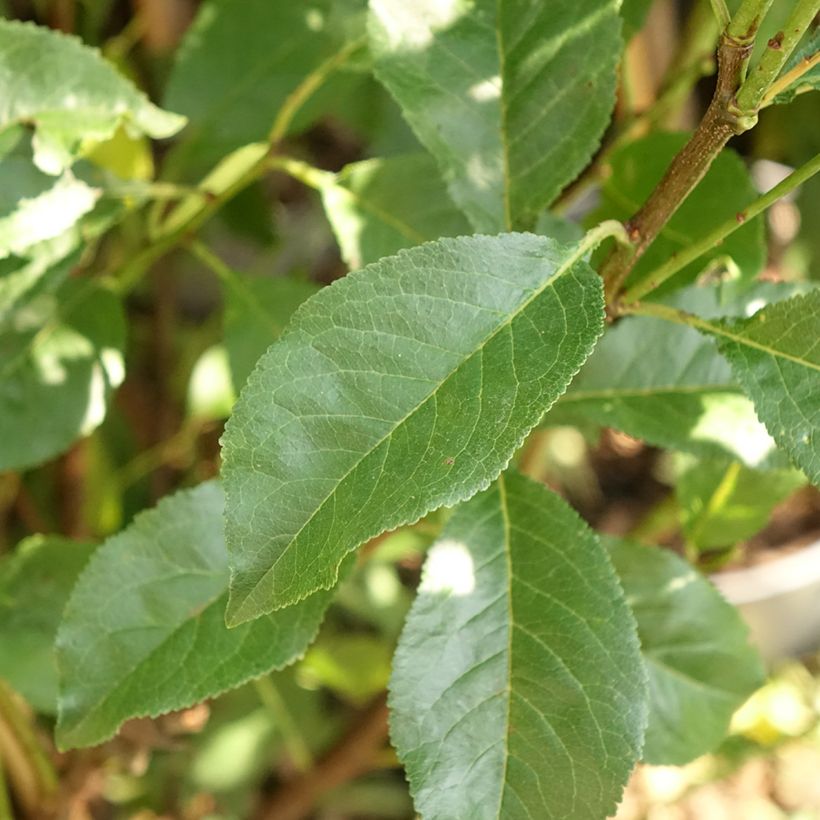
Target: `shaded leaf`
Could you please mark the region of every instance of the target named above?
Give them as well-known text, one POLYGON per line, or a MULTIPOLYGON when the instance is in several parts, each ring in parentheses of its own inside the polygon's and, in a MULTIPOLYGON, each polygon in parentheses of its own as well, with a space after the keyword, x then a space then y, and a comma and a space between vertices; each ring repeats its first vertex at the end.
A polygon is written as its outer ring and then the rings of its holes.
POLYGON ((226 526, 233 571, 228 621, 235 624, 296 601, 315 590, 334 585, 341 558, 372 536, 415 520, 434 508, 455 504, 487 486, 505 466, 524 437, 566 387, 603 330, 602 282, 583 260, 589 243, 566 247, 530 234, 444 239, 398 253, 322 289, 298 310, 284 335, 263 356, 243 390, 223 437, 223 473, 227 495, 226 526))
POLYGON ((748 631, 735 608, 728 604, 711 584, 684 561, 669 551, 608 537, 606 543, 637 623, 643 657, 649 679, 649 721, 646 732, 643 760, 655 764, 683 764, 715 748, 724 738, 732 714, 763 681, 763 668, 758 655, 747 643, 748 631))
POLYGON ((228 355, 234 386, 237 391, 242 388, 259 358, 281 334, 296 308, 319 289, 310 281, 279 277, 250 277, 236 273, 235 281, 226 286, 226 298, 224 324, 224 342, 228 355))
MULTIPOLYGON (((718 155, 705 176, 670 219, 636 265, 628 282, 643 278, 677 251, 688 246, 705 235, 717 225, 733 217, 758 196, 744 163, 732 150, 724 150, 718 155)), ((658 183, 672 159, 688 140, 689 134, 655 133, 631 143, 613 154, 609 161, 610 171, 602 187, 603 200, 600 207, 591 218, 591 222, 612 218, 626 220, 636 212, 658 183)), ((763 222, 759 217, 749 221, 729 236, 719 245, 683 269, 653 293, 653 298, 692 283, 700 272, 722 258, 730 258, 745 280, 750 280, 762 270, 766 257, 763 222)))
POLYGON ((15 550, 0 561, 0 675, 40 713, 55 714, 57 707, 57 669, 53 646, 63 609, 78 575, 94 550, 94 546, 55 536, 36 535, 24 540, 15 550))
POLYGON ((56 639, 60 678, 59 716, 56 735, 59 748, 94 745, 110 737, 125 720, 187 707, 298 659, 314 637, 333 593, 324 591, 293 607, 231 631, 223 623, 228 581, 227 555, 222 530, 223 495, 218 483, 210 482, 165 499, 153 510, 139 514, 128 528, 107 540, 97 551, 82 574, 69 601, 56 639))
POLYGON ((396 651, 390 688, 391 738, 405 766, 418 812, 425 818, 597 818, 612 815, 632 766, 639 757, 646 717, 646 684, 633 620, 604 549, 575 513, 548 489, 514 473, 507 473, 491 488, 458 508, 428 555, 422 583, 396 651))
POLYGON ((451 201, 433 160, 427 154, 412 154, 393 158, 367 160, 346 166, 338 175, 332 176, 321 189, 324 206, 345 260, 350 268, 355 269, 395 253, 401 249, 444 236, 454 236, 471 233, 467 222, 451 201))
MULTIPOLYGON (((311 0, 305 3, 271 2, 267 0, 208 0, 202 4, 178 51, 165 96, 166 106, 187 116, 189 123, 185 143, 176 159, 196 169, 211 163, 244 144, 266 139, 279 109, 304 78, 341 47, 350 32, 333 16, 333 0, 311 0)), ((304 118, 294 124, 304 125, 304 118)), ((353 16, 343 15, 345 22, 353 16)))
POLYGON ((760 471, 750 469, 738 462, 721 459, 706 459, 685 466, 676 483, 676 492, 682 515, 682 527, 688 542, 699 551, 720 549, 732 546, 752 536, 767 524, 775 507, 807 482, 802 472, 791 469, 760 471))
POLYGON ((535 0, 481 0, 441 4, 435 0, 371 0, 371 45, 376 61, 376 74, 396 98, 419 139, 437 159, 455 201, 465 212, 476 230, 489 233, 532 225, 536 217, 588 163, 608 122, 614 102, 617 64, 621 50, 618 4, 612 0, 555 0, 548 4, 535 0))
POLYGON ((7 85, 2 92, 3 105, 0 109, 0 130, 21 123, 34 125, 34 161, 43 172, 56 175, 68 168, 87 145, 112 137, 120 124, 154 138, 170 137, 184 125, 184 118, 157 108, 94 49, 84 45, 78 38, 28 23, 0 19, 0 75, 7 85))
MULTIPOLYGON (((69 280, 55 294, 46 293, 17 307, 10 324, 0 327, 0 469, 20 469, 40 463, 62 452, 77 438, 90 432, 102 422, 111 391, 121 382, 124 374, 122 351, 124 345, 125 325, 121 302, 117 296, 90 281, 69 280)), ((59 269, 64 276, 68 268, 64 266, 59 269)))

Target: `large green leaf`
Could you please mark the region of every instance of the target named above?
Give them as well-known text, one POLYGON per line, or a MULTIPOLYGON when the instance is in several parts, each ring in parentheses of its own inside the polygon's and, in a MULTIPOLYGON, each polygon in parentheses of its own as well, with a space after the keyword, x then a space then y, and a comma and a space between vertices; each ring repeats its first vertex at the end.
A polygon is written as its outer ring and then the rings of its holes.
POLYGON ((280 335, 296 308, 319 289, 316 285, 306 280, 278 277, 252 277, 236 274, 236 278, 227 285, 225 297, 224 340, 228 355, 234 387, 238 390, 245 384, 258 359, 280 335))
MULTIPOLYGON (((582 370, 545 420, 551 424, 574 424, 583 421, 613 427, 658 446, 704 455, 729 454, 751 467, 778 463, 774 442, 756 416, 751 402, 745 397, 727 361, 717 351, 714 344, 693 329, 654 318, 642 316, 625 318, 609 329, 582 370)), ((761 283, 741 291, 732 282, 725 285, 687 289, 675 295, 674 304, 705 316, 743 315, 765 304, 789 297, 796 291, 790 286, 761 283)))
POLYGON ((393 158, 369 160, 348 165, 337 176, 328 175, 328 182, 321 187, 323 203, 345 260, 351 269, 356 269, 405 248, 444 236, 454 236, 471 233, 469 226, 461 213, 452 203, 433 160, 427 154, 413 154, 393 158))
POLYGON ((223 472, 227 498, 225 519, 233 573, 227 621, 236 624, 296 601, 335 582, 339 564, 346 554, 376 534, 415 520, 432 509, 466 499, 489 484, 506 465, 524 437, 566 387, 603 330, 601 281, 583 260, 590 242, 567 246, 525 233, 445 239, 400 252, 326 287, 298 310, 284 335, 263 356, 243 390, 223 438, 223 472))
POLYGON ((88 145, 110 138, 120 125, 155 138, 170 137, 183 126, 185 119, 157 108, 95 50, 82 44, 79 39, 36 25, 0 19, 0 100, 0 131, 19 124, 34 125, 34 158, 38 167, 46 173, 57 174, 71 166, 75 157, 88 145))
MULTIPOLYGON (((732 150, 724 150, 716 158, 706 175, 670 219, 636 265, 630 280, 644 277, 674 254, 708 233, 714 226, 732 218, 758 196, 744 163, 732 150)), ((593 214, 592 221, 611 218, 626 220, 636 212, 658 183, 672 159, 690 137, 686 134, 655 133, 629 144, 613 154, 609 161, 609 172, 602 189, 603 199, 600 208, 593 214)), ((756 218, 741 227, 710 251, 680 271, 655 293, 661 294, 692 283, 700 272, 718 259, 730 258, 746 280, 751 280, 762 268, 766 259, 763 219, 756 218)))
POLYGON ((345 24, 353 17, 345 14, 340 21, 333 14, 334 0, 312 0, 294 3, 265 0, 208 0, 203 3, 178 52, 165 97, 165 105, 186 115, 190 122, 182 152, 186 163, 198 168, 211 163, 244 144, 265 139, 281 106, 306 76, 339 49, 349 33, 345 24))
POLYGON ((533 224, 536 217, 588 163, 608 122, 614 101, 617 64, 621 50, 619 4, 613 0, 459 0, 443 3, 433 0, 371 0, 371 45, 376 61, 376 74, 396 98, 419 139, 437 159, 456 203, 463 209, 477 230, 491 233, 533 224))
POLYGON ((737 378, 754 403, 757 413, 774 439, 815 484, 820 485, 820 287, 805 294, 765 307, 750 318, 704 321, 698 327, 715 336, 720 352, 728 359, 737 378))
POLYGON ((79 579, 67 605, 56 641, 60 681, 59 717, 56 736, 60 748, 94 745, 110 737, 126 719, 184 708, 300 658, 315 635, 333 593, 322 592, 293 607, 234 630, 227 630, 224 620, 228 581, 227 553, 222 532, 223 495, 218 483, 210 482, 163 500, 154 510, 140 514, 126 530, 108 539, 97 551, 79 579))
MULTIPOLYGON (((125 328, 121 302, 115 295, 87 280, 69 280, 54 294, 46 292, 18 306, 7 326, 0 325, 0 469, 20 469, 37 464, 60 453, 77 438, 90 432, 103 421, 110 392, 121 382, 124 372, 122 356, 125 328)), ((59 271, 64 276, 67 266, 60 266, 59 271)))
POLYGON ((643 756, 647 762, 657 764, 682 764, 716 747, 724 737, 732 714, 763 681, 763 669, 758 655, 747 643, 747 629, 735 608, 728 604, 711 584, 683 560, 666 550, 608 538, 610 554, 637 622, 642 652, 649 679, 649 717, 643 756))
POLYGON ((766 525, 775 507, 807 482, 804 475, 798 470, 788 469, 761 471, 750 469, 739 462, 726 459, 705 459, 684 465, 676 483, 676 493, 682 516, 682 527, 688 543, 699 551, 718 550, 733 546, 755 534, 766 525))
POLYGON ((417 810, 427 820, 438 818, 602 818, 613 814, 628 774, 640 753, 646 717, 646 684, 633 620, 604 548, 573 511, 548 489, 514 473, 505 473, 493 487, 458 508, 427 557, 423 580, 396 651, 390 689, 391 737, 408 775, 417 810))
POLYGON ((93 551, 93 545, 71 541, 62 537, 37 535, 25 540, 13 552, 0 561, 0 677, 4 678, 39 712, 55 714, 57 706, 57 669, 53 646, 62 611, 77 577, 93 551))

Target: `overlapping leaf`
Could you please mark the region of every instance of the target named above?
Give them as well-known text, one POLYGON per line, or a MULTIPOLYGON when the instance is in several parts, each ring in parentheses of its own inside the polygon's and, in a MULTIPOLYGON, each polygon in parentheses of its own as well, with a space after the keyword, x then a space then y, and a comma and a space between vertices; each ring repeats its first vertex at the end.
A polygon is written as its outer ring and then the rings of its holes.
POLYGON ((184 125, 184 118, 157 108, 95 50, 82 44, 79 39, 36 25, 0 19, 0 131, 20 123, 33 125, 35 130, 33 143, 35 164, 44 172, 56 175, 68 168, 86 145, 105 140, 112 136, 120 124, 155 138, 170 137, 184 125))
POLYGON ((156 509, 140 514, 126 530, 104 542, 84 570, 69 600, 57 637, 60 694, 57 740, 61 748, 92 745, 109 738, 126 719, 183 708, 300 658, 316 633, 333 593, 323 591, 295 606, 231 631, 223 623, 228 581, 227 555, 222 530, 223 491, 213 481, 161 501, 156 509))
POLYGON ((720 351, 730 363, 736 377, 753 401, 757 412, 773 438, 814 483, 820 485, 820 289, 816 288, 803 295, 768 306, 747 319, 710 320, 701 324, 701 329, 715 337, 720 351))
POLYGON ((649 716, 643 758, 651 764, 682 764, 715 748, 724 737, 732 714, 763 681, 763 670, 759 657, 747 642, 748 631, 736 610, 726 602, 713 586, 685 562, 669 551, 610 538, 606 542, 630 606, 635 616, 649 682, 649 716))
POLYGON ((370 537, 413 520, 442 505, 451 505, 486 487, 505 466, 525 435, 561 393, 590 352, 603 327, 601 281, 583 260, 589 245, 564 246, 530 234, 509 235, 440 240, 390 256, 325 288, 299 308, 285 334, 265 354, 244 388, 223 438, 223 473, 226 490, 226 527, 233 568, 228 623, 242 622, 332 585, 342 558, 370 537))
MULTIPOLYGON (((42 292, 38 299, 32 296, 49 283, 46 277, 16 308, 7 324, 0 324, 0 470, 19 469, 37 464, 60 453, 77 438, 92 431, 104 418, 108 399, 113 388, 119 385, 124 374, 122 357, 125 329, 121 303, 115 295, 89 281, 69 280, 55 293, 42 292)), ((56 269, 58 279, 67 274, 69 265, 65 264, 56 269)))
POLYGON ((18 545, 14 552, 0 560, 0 675, 39 712, 55 714, 57 705, 57 669, 53 646, 62 611, 78 575, 94 550, 94 546, 55 536, 33 536, 18 545))
MULTIPOLYGON (((549 424, 573 424, 584 420, 621 430, 654 445, 706 455, 726 452, 751 467, 779 464, 774 442, 756 416, 752 403, 742 394, 741 388, 727 361, 717 352, 714 344, 693 329, 654 318, 628 316, 609 329, 570 388, 546 419, 549 424)), ((675 295, 674 304, 703 316, 744 315, 768 303, 787 298, 795 292, 792 286, 761 283, 743 290, 731 282, 726 285, 687 289, 675 295)))
POLYGON ((604 549, 575 513, 547 489, 514 473, 505 473, 493 487, 459 507, 427 557, 423 580, 398 645, 390 687, 391 738, 406 768, 418 812, 425 818, 597 818, 612 815, 629 772, 640 753, 646 716, 645 683, 634 623, 604 549))
POLYGON ((799 94, 820 88, 820 62, 817 62, 817 57, 820 52, 820 29, 815 29, 814 33, 806 39, 804 44, 793 53, 784 67, 781 76, 786 76, 802 65, 813 63, 809 69, 803 73, 774 97, 773 102, 777 104, 789 103, 799 94))
POLYGON ((616 66, 621 52, 620 23, 615 0, 501 0, 442 3, 432 0, 371 0, 371 48, 375 54, 377 76, 393 94, 420 140, 437 159, 454 199, 478 231, 493 232, 534 224, 535 218, 588 163, 608 122, 614 101, 616 66))
POLYGON ((427 154, 417 154, 383 159, 374 159, 348 165, 321 189, 324 206, 345 260, 353 270, 405 248, 444 236, 454 236, 471 233, 467 222, 451 201, 434 162, 427 154))

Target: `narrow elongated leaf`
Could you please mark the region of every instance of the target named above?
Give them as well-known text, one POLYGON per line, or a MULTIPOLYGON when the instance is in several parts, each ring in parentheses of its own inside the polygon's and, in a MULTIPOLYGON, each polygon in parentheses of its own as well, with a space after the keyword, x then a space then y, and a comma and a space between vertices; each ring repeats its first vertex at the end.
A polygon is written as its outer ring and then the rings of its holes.
POLYGON ((738 462, 725 459, 704 459, 685 466, 676 483, 676 494, 682 513, 682 527, 689 544, 700 551, 720 549, 730 547, 752 536, 766 525, 775 507, 807 482, 801 471, 790 469, 760 471, 751 469, 738 462))
POLYGON ((645 761, 656 764, 683 764, 715 748, 724 737, 732 714, 763 681, 763 668, 758 654, 747 643, 748 630, 734 607, 727 603, 712 585, 683 560, 666 550, 607 537, 606 542, 637 623, 643 657, 649 679, 649 716, 643 756, 645 761))
MULTIPOLYGON (((550 424, 570 424, 587 421, 621 430, 654 445, 704 455, 729 454, 751 467, 778 465, 775 443, 757 418, 752 403, 742 394, 740 386, 727 361, 717 351, 714 344, 690 328, 643 316, 625 318, 609 329, 570 388, 545 419, 550 424)), ((730 283, 720 286, 687 289, 676 294, 673 304, 705 316, 743 315, 794 294, 793 287, 763 283, 741 290, 730 283)))
POLYGON ((601 281, 583 260, 586 245, 564 246, 534 235, 509 234, 500 236, 445 239, 399 253, 352 274, 319 292, 298 310, 284 335, 263 357, 244 388, 223 438, 223 473, 226 491, 226 527, 233 568, 228 623, 242 622, 334 584, 342 557, 372 536, 417 519, 432 509, 465 500, 497 477, 527 433, 562 392, 590 352, 603 327, 601 281))
POLYGON ((126 719, 182 708, 239 685, 252 678, 289 664, 302 655, 315 635, 333 593, 322 592, 293 607, 232 631, 223 623, 228 581, 227 554, 222 531, 223 494, 215 481, 165 499, 153 510, 140 514, 127 529, 106 541, 98 550, 82 574, 70 598, 57 636, 60 694, 57 740, 61 748, 93 745, 109 738, 126 719))
POLYGON ((462 208, 477 231, 493 232, 529 224, 587 164, 608 122, 614 101, 616 66, 621 52, 620 23, 615 0, 482 0, 441 3, 436 0, 371 0, 371 47, 376 59, 376 74, 396 98, 419 139, 437 159, 456 203, 462 208))
POLYGON ((0 75, 3 79, 0 109, 0 130, 18 123, 34 125, 34 158, 38 167, 46 173, 57 174, 69 167, 85 144, 102 141, 112 136, 120 124, 155 138, 170 137, 184 125, 184 118, 157 108, 95 50, 86 46, 77 38, 32 24, 0 19, 0 75))
MULTIPOLYGON (((97 427, 104 419, 109 395, 125 376, 122 355, 125 332, 121 301, 115 295, 87 281, 69 280, 54 294, 47 293, 18 307, 13 314, 15 320, 0 328, 0 469, 20 469, 37 464, 60 453, 76 439, 97 427)), ((68 271, 62 265, 58 272, 63 275, 68 271)))
POLYGON ((208 0, 203 3, 178 52, 165 97, 165 105, 187 116, 190 124, 181 151, 186 163, 198 168, 211 163, 244 144, 265 139, 281 106, 306 76, 339 49, 350 34, 345 25, 356 18, 346 14, 341 22, 333 17, 333 0, 311 0, 295 3, 264 0, 208 0))
POLYGON ((224 324, 224 339, 230 364, 234 387, 238 390, 242 388, 258 359, 280 335, 296 308, 319 289, 312 282, 288 278, 258 277, 254 278, 237 274, 235 282, 227 287, 224 324))
POLYGON ((754 403, 757 413, 774 439, 815 484, 820 485, 820 288, 803 295, 768 306, 750 318, 705 322, 702 329, 714 335, 721 353, 728 359, 737 378, 754 403))
MULTIPOLYGON (((705 176, 670 219, 636 265, 630 279, 642 278, 663 263, 673 254, 707 234, 713 227, 743 211, 758 195, 743 161, 732 150, 725 150, 718 155, 705 176)), ((610 170, 602 189, 603 198, 601 206, 592 216, 591 222, 612 218, 626 220, 636 212, 660 180, 672 159, 688 140, 689 134, 656 133, 629 144, 613 154, 609 161, 610 170)), ((762 269, 766 259, 763 222, 759 217, 749 221, 713 249, 682 270, 654 293, 664 294, 692 283, 700 272, 719 259, 730 259, 747 281, 753 279, 762 269)))
POLYGON ((353 270, 405 248, 444 236, 453 236, 470 233, 469 225, 450 199, 434 161, 425 153, 382 159, 374 159, 348 165, 321 189, 324 206, 345 260, 353 270))
POLYGON ((39 712, 55 714, 57 706, 57 667, 53 646, 62 611, 78 575, 94 550, 94 546, 54 536, 33 536, 20 543, 12 554, 4 557, 0 563, 0 676, 6 680, 39 712))
POLYGON ((646 685, 632 618, 604 549, 575 513, 547 489, 514 473, 505 473, 492 488, 459 507, 427 557, 423 580, 396 651, 390 688, 391 738, 406 768, 417 810, 427 820, 438 818, 603 818, 613 813, 627 777, 640 752, 646 717, 646 685))

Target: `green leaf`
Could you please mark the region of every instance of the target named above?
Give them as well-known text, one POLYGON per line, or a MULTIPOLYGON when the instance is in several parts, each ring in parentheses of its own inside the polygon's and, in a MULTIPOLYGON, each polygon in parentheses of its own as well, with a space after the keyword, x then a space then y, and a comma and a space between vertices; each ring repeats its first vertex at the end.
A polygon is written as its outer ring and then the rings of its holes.
MULTIPOLYGON (((644 277, 678 251, 704 236, 716 225, 733 217, 758 196, 744 163, 732 150, 724 150, 716 158, 706 175, 671 218, 635 266, 628 282, 644 277)), ((603 197, 601 206, 590 218, 591 223, 610 218, 625 221, 637 211, 658 183, 672 159, 688 140, 689 134, 655 133, 629 144, 612 155, 602 191, 603 197)), ((763 220, 756 217, 734 232, 719 245, 682 270, 653 293, 660 295, 692 283, 700 272, 709 266, 727 258, 731 259, 745 280, 751 280, 762 270, 766 259, 763 220)))
POLYGON ((228 581, 227 553, 222 532, 223 493, 217 482, 209 482, 165 499, 153 510, 140 514, 127 529, 105 541, 80 577, 68 603, 56 640, 61 692, 56 739, 61 749, 97 744, 110 737, 125 720, 187 707, 296 660, 302 655, 316 633, 333 593, 323 591, 298 605, 234 630, 226 629, 224 618, 228 581))
MULTIPOLYGON (((18 470, 41 463, 65 450, 74 440, 96 428, 104 418, 109 396, 124 376, 123 355, 125 324, 120 298, 90 281, 74 279, 67 282, 54 294, 46 292, 17 307, 7 325, 0 327, 0 470, 18 470)), ((64 275, 69 266, 62 266, 59 271, 64 275)))
POLYGON ((76 579, 95 547, 91 544, 75 542, 61 537, 36 535, 24 540, 15 550, 0 561, 0 675, 40 713, 55 714, 57 705, 57 669, 53 646, 63 609, 76 579))
POLYGON ((719 350, 728 360, 737 378, 754 403, 757 413, 778 445, 783 448, 814 484, 820 485, 820 288, 815 288, 806 294, 765 307, 750 318, 699 322, 698 328, 716 337, 719 350))
MULTIPOLYGON (((815 63, 812 67, 784 89, 773 98, 773 104, 786 104, 791 102, 797 95, 808 91, 820 89, 820 63, 815 63)), ((817 55, 820 50, 820 29, 815 29, 812 35, 807 38, 802 46, 795 51, 786 63, 781 73, 781 77, 794 69, 804 61, 816 60, 817 55)))
POLYGON ((476 230, 490 233, 528 226, 587 165, 609 121, 615 97, 616 69, 621 50, 620 23, 615 0, 555 0, 547 4, 537 0, 461 0, 443 4, 435 0, 371 0, 371 46, 376 62, 376 74, 395 97, 419 139, 437 159, 455 202, 463 209, 476 230))
POLYGON ((452 203, 433 160, 427 154, 413 154, 393 158, 368 160, 348 165, 337 175, 331 176, 321 188, 324 207, 340 246, 343 258, 351 269, 356 269, 405 248, 444 236, 454 236, 471 233, 469 225, 452 203))
MULTIPOLYGON (((184 164, 198 168, 211 163, 244 144, 266 139, 276 116, 286 99, 309 74, 341 47, 350 33, 333 15, 333 2, 326 0, 293 3, 264 0, 208 0, 202 4, 178 51, 165 96, 165 105, 187 116, 190 123, 180 155, 184 164)), ((305 126, 304 118, 294 125, 305 126)))
POLYGON ((683 764, 715 748, 724 738, 732 714, 763 681, 763 669, 758 654, 747 643, 748 631, 735 608, 728 604, 711 584, 684 561, 667 550, 607 537, 610 554, 637 622, 643 657, 649 679, 649 717, 643 756, 645 761, 654 764, 683 764))
POLYGON ((58 178, 45 174, 32 164, 32 155, 28 144, 22 143, 0 161, 0 260, 13 255, 20 257, 33 256, 37 245, 62 235, 93 209, 101 191, 76 178, 71 171, 67 171, 58 178))
POLYGON ((651 5, 651 0, 624 0, 621 9, 621 15, 624 21, 624 32, 626 38, 636 33, 643 25, 651 5))
MULTIPOLYGON (((704 456, 728 454, 751 466, 777 465, 775 443, 755 415, 753 404, 741 393, 741 388, 727 361, 718 353, 713 343, 691 328, 644 316, 624 318, 608 331, 567 392, 544 420, 550 425, 577 424, 583 421, 616 428, 659 447, 681 450, 704 456)), ((742 314, 795 293, 791 286, 759 283, 742 291, 733 283, 717 286, 687 289, 675 295, 674 304, 703 315, 742 314)))
POLYGON ((391 738, 406 769, 417 811, 427 820, 438 818, 602 818, 613 814, 629 772, 639 756, 646 719, 646 683, 633 621, 607 555, 595 536, 566 504, 540 485, 514 473, 506 473, 490 489, 458 508, 427 557, 423 580, 396 650, 390 687, 391 738))
POLYGON ((0 131, 18 124, 33 125, 35 130, 33 143, 35 164, 44 172, 56 175, 70 167, 74 159, 90 144, 111 138, 120 124, 124 124, 131 130, 156 138, 172 137, 184 124, 184 118, 157 108, 94 49, 83 45, 79 39, 28 23, 0 19, 0 77, 4 78, 3 106, 0 110, 0 131))
POLYGON ((806 483, 805 475, 795 469, 761 471, 749 469, 738 462, 724 459, 706 459, 685 466, 676 483, 676 493, 682 514, 682 526, 688 542, 700 552, 730 547, 752 536, 766 525, 775 507, 806 483))
POLYGON ((224 340, 230 364, 234 387, 238 390, 242 388, 259 358, 281 334, 290 318, 298 306, 317 291, 318 287, 309 281, 280 277, 253 277, 236 274, 236 278, 227 285, 224 322, 224 340))
POLYGON ((582 258, 600 234, 571 247, 525 233, 441 240, 398 253, 325 287, 298 310, 284 335, 261 359, 242 392, 223 436, 223 473, 226 491, 226 528, 233 572, 227 622, 241 623, 335 584, 338 567, 345 555, 376 534, 415 520, 436 507, 453 505, 489 485, 546 410, 564 390, 603 330, 601 281, 582 258))

